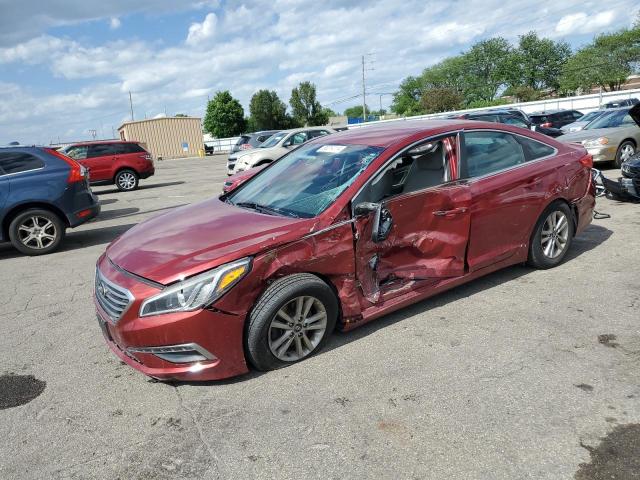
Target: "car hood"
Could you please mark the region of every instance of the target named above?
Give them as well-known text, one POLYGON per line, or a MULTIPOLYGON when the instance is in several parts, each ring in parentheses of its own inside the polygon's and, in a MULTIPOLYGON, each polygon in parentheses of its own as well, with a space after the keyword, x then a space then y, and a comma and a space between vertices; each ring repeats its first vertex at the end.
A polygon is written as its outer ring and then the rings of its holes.
POLYGON ((162 284, 168 284, 223 264, 299 238, 310 229, 309 219, 298 219, 264 214, 231 205, 216 198, 199 203, 175 209, 170 212, 150 219, 130 229, 109 246, 106 253, 111 261, 128 272, 162 284))
POLYGON ((582 130, 565 134, 557 139, 564 143, 580 143, 584 141, 598 138, 603 136, 616 138, 624 130, 629 127, 616 127, 612 128, 607 128, 582 130))
POLYGON ((242 162, 244 160, 248 160, 248 158, 242 158, 252 154, 253 156, 250 161, 250 163, 254 164, 258 161, 263 160, 269 160, 273 161, 277 160, 285 154, 289 152, 287 148, 275 145, 277 146, 266 148, 262 148, 260 147, 253 149, 247 151, 238 157, 238 162, 242 162))

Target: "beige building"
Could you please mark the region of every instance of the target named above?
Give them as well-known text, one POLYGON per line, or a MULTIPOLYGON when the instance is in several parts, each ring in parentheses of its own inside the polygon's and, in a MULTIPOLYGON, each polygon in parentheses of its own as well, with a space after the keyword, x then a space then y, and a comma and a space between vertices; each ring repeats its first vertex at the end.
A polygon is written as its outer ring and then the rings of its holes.
POLYGON ((204 148, 201 119, 196 117, 164 117, 154 119, 126 122, 118 128, 121 140, 136 141, 144 143, 151 154, 155 159, 189 157, 198 156, 204 148))

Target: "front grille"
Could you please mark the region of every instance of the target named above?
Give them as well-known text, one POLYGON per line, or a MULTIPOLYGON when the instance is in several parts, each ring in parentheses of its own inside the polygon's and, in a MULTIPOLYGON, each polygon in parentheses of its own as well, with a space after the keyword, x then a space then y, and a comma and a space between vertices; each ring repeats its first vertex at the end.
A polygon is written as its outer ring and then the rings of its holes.
POLYGON ((112 322, 116 323, 128 309, 134 299, 133 295, 126 289, 121 287, 106 279, 97 268, 96 270, 95 285, 95 296, 99 304, 109 317, 112 322))

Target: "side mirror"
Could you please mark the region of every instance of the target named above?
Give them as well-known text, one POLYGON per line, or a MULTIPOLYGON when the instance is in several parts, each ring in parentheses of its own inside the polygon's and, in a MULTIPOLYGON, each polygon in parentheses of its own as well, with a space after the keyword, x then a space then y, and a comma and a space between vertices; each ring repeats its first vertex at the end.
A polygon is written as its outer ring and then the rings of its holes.
POLYGON ((372 230, 372 241, 377 243, 386 239, 390 233, 393 222, 390 212, 379 203, 367 202, 363 202, 356 205, 354 209, 354 212, 357 217, 363 217, 368 215, 373 212, 374 214, 372 230))

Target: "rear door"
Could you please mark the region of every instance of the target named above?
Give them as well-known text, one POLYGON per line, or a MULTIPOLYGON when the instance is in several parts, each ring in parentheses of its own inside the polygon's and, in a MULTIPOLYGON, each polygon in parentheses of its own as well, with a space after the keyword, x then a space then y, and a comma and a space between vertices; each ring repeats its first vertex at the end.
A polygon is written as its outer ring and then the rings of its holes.
POLYGON ((116 159, 116 151, 113 144, 106 143, 90 144, 89 146, 85 166, 89 169, 90 179, 93 182, 112 180, 115 172, 113 171, 116 159))
POLYGON ((528 236, 535 222, 546 197, 546 182, 557 168, 556 162, 544 160, 555 155, 556 150, 552 147, 524 136, 490 130, 465 131, 463 138, 461 173, 463 177, 468 179, 472 198, 469 241, 467 256, 469 271, 473 272, 510 257, 528 242, 528 236))
POLYGON ((437 283, 443 279, 462 276, 465 272, 465 255, 468 239, 471 196, 468 186, 463 182, 457 182, 457 136, 451 135, 426 142, 403 152, 377 174, 353 200, 354 212, 360 211, 358 205, 380 205, 380 213, 359 214, 354 221, 355 234, 356 274, 364 297, 369 304, 375 304, 402 294, 410 290, 437 283), (375 238, 374 231, 378 231, 380 236, 375 238))
MULTIPOLYGON (((3 154, 0 152, 0 213, 3 209, 9 194, 9 183, 4 171, 1 166, 2 162, 2 158, 3 154)), ((3 216, 3 214, 0 214, 0 220, 3 216)))

